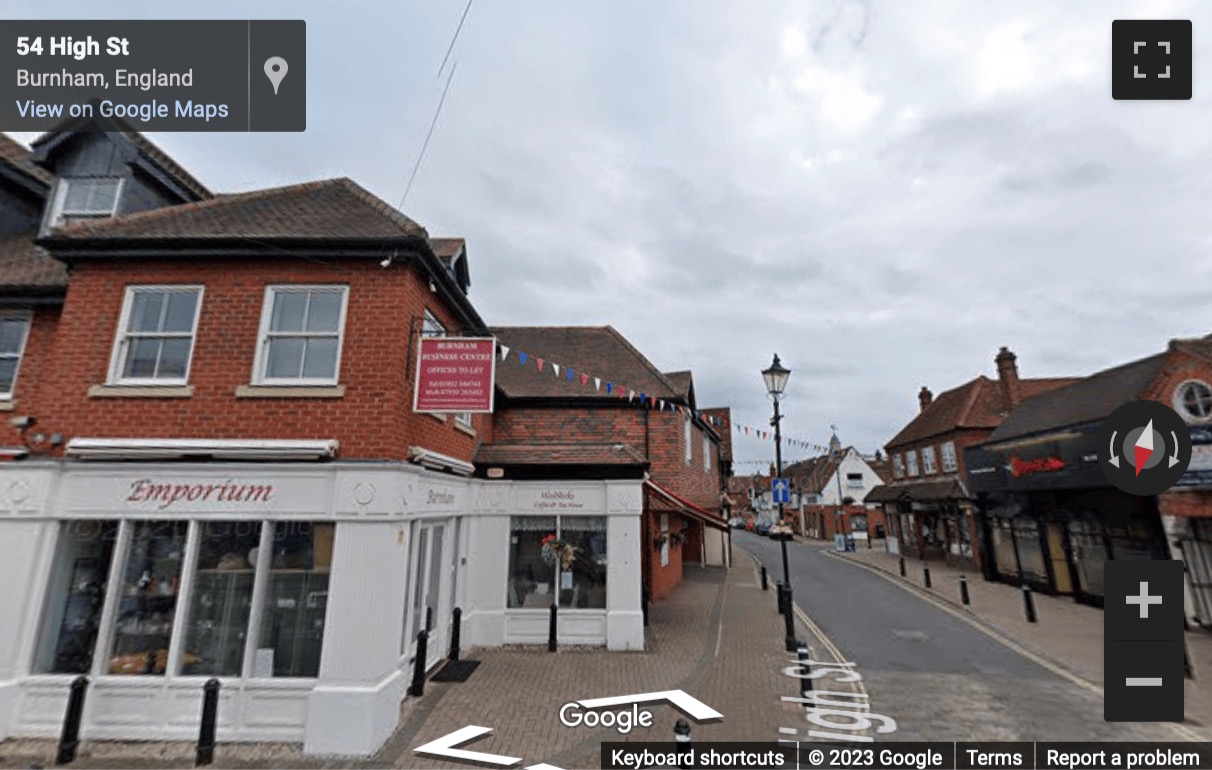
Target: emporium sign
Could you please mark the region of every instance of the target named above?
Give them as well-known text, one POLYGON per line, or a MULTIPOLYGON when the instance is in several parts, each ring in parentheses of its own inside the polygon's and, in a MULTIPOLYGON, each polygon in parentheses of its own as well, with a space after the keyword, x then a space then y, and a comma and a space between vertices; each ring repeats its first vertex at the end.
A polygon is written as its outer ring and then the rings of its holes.
POLYGON ((128 496, 124 499, 129 503, 150 503, 158 510, 166 510, 183 503, 208 502, 239 503, 271 503, 274 495, 274 485, 267 483, 237 483, 230 479, 217 483, 203 483, 199 482, 179 483, 150 479, 139 479, 131 482, 128 496))
POLYGON ((424 413, 489 413, 493 410, 496 340, 492 338, 423 337, 420 341, 413 411, 424 413))

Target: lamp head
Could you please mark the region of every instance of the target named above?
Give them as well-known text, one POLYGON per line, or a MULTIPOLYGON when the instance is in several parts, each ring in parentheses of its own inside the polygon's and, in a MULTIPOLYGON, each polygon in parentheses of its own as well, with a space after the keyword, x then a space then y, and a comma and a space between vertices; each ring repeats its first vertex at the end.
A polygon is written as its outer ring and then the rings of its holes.
POLYGON ((776 397, 782 394, 786 386, 790 374, 790 370, 781 365, 779 357, 775 353, 771 367, 761 371, 769 394, 776 397))

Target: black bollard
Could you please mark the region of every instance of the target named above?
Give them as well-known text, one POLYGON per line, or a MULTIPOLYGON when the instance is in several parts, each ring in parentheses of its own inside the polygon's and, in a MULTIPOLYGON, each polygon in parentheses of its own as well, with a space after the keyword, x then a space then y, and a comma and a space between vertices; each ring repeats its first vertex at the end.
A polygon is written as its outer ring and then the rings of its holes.
POLYGON ((452 611, 452 624, 449 657, 449 661, 459 661, 460 649, 460 642, 461 616, 462 612, 460 607, 455 607, 452 611))
POLYGON ((79 742, 78 738, 88 680, 87 676, 79 676, 71 683, 69 698, 55 764, 60 765, 69 763, 75 760, 79 742))
POLYGON ((768 590, 768 577, 766 567, 763 565, 761 565, 761 582, 762 590, 764 591, 768 590))
POLYGON ((794 652, 797 648, 799 644, 796 638, 794 607, 790 585, 783 587, 786 593, 784 618, 785 620, 785 650, 788 652, 794 652))
POLYGON ((221 685, 218 679, 211 678, 204 685, 204 693, 198 742, 197 744, 195 766, 209 765, 213 763, 214 755, 219 693, 221 685))
POLYGON ((423 629, 417 634, 417 643, 415 656, 413 677, 409 692, 413 697, 421 697, 424 691, 427 651, 427 644, 428 632, 423 629))
MULTIPOLYGON (((800 645, 798 648, 798 658, 802 668, 811 668, 808 666, 809 656, 809 651, 806 645, 800 645)), ((813 690, 812 680, 808 678, 804 678, 800 680, 801 682, 801 695, 807 698, 807 693, 813 690)), ((811 673, 810 670, 803 673, 811 673)))
POLYGON ((932 584, 929 567, 923 567, 923 574, 924 586, 927 588, 931 588, 932 584))
POLYGON ((675 724, 674 731, 678 757, 678 768, 682 769, 694 767, 690 725, 685 719, 679 719, 675 724))
POLYGON ((965 576, 961 576, 959 580, 961 600, 962 605, 966 606, 970 605, 970 598, 968 584, 965 576))
POLYGON ((777 582, 776 585, 778 612, 781 615, 786 614, 787 610, 787 596, 783 582, 777 582))
POLYGON ((548 646, 548 652, 555 652, 557 648, 557 615, 558 609, 554 601, 550 607, 548 646))
POLYGON ((1031 588, 1023 584, 1022 589, 1023 593, 1024 607, 1026 618, 1029 623, 1037 623, 1037 618, 1031 588))
POLYGON ((427 606, 426 611, 425 630, 428 631, 432 630, 433 626, 433 608, 427 606))
POLYGON ((905 560, 903 556, 900 556, 899 561, 899 568, 901 577, 906 577, 907 573, 905 560))
POLYGON ((648 585, 646 582, 642 584, 641 603, 643 622, 644 627, 649 627, 649 606, 651 599, 648 585))

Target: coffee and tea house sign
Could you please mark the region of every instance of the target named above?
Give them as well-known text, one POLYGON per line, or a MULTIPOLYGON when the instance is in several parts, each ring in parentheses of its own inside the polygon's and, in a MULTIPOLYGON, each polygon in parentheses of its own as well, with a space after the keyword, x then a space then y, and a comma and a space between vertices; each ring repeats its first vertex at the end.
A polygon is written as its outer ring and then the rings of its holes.
POLYGON ((429 413, 492 413, 493 405, 496 352, 496 340, 491 338, 422 337, 419 344, 414 401, 414 412, 429 413))

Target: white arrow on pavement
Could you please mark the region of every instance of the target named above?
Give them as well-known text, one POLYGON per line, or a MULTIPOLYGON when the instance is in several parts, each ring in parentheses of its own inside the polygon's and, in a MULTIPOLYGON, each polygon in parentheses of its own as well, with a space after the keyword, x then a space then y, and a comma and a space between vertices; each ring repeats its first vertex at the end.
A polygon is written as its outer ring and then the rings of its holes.
POLYGON ((666 701, 685 714, 698 722, 716 719, 722 719, 723 715, 685 692, 680 690, 657 692, 583 700, 577 702, 582 706, 588 709, 627 704, 666 701))
MULTIPOLYGON (((414 749, 414 753, 445 758, 451 758, 482 762, 505 766, 511 766, 522 762, 521 758, 463 750, 454 747, 484 736, 492 732, 492 728, 473 726, 467 726, 414 749)), ((536 766, 542 768, 547 766, 536 766)))

